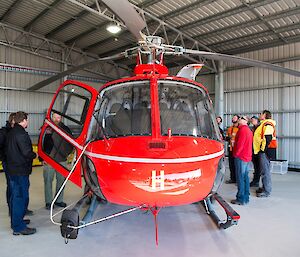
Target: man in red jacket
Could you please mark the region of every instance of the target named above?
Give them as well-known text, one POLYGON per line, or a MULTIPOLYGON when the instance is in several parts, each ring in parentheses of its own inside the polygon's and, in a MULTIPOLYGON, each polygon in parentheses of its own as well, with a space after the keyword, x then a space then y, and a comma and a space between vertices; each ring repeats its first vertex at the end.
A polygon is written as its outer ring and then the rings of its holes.
POLYGON ((231 201, 231 203, 240 205, 244 205, 249 203, 249 187, 250 189, 248 172, 249 164, 252 159, 252 150, 253 134, 247 124, 249 119, 245 116, 241 116, 239 120, 239 129, 236 135, 234 148, 233 149, 233 153, 235 164, 237 181, 238 191, 236 197, 236 199, 231 201))

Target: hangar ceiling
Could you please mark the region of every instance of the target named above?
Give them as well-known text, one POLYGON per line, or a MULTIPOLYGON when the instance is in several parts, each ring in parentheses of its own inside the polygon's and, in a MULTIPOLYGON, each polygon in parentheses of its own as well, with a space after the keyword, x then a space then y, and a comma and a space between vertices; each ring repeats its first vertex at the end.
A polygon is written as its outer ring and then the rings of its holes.
MULTIPOLYGON (((300 41, 300 0, 168 0, 130 0, 146 21, 147 25, 143 32, 148 35, 158 35, 165 38, 166 43, 183 46, 200 50, 206 50, 230 54, 238 54, 246 52, 300 41)), ((76 51, 87 58, 97 58, 111 55, 136 45, 135 39, 124 27, 118 35, 113 35, 106 31, 106 26, 113 20, 120 22, 103 4, 100 0, 0 0, 0 32, 3 31, 0 41, 1 44, 25 49, 43 55, 50 55, 46 51, 51 44, 59 45, 62 50, 57 49, 52 51, 66 51, 65 55, 70 56, 71 52, 76 51), (9 29, 18 30, 19 34, 13 38, 9 37, 5 31, 9 29), (39 37, 39 42, 32 43, 30 37, 39 37)), ((129 71, 132 67, 134 60, 121 60, 110 65, 129 71)), ((188 61, 181 57, 174 58, 167 60, 169 66, 181 66, 188 61)), ((216 63, 202 59, 210 71, 216 70, 216 63)), ((77 61, 73 58, 68 64, 75 65, 77 61)), ((105 77, 105 72, 97 71, 98 75, 105 77)))

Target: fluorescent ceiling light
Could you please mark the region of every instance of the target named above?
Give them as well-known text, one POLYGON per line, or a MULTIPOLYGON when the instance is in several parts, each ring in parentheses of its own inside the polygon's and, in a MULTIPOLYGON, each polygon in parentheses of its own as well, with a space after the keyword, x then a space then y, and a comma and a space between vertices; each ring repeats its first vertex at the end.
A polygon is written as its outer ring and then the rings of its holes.
POLYGON ((106 28, 106 30, 113 34, 116 34, 121 31, 121 27, 116 24, 109 24, 106 28))

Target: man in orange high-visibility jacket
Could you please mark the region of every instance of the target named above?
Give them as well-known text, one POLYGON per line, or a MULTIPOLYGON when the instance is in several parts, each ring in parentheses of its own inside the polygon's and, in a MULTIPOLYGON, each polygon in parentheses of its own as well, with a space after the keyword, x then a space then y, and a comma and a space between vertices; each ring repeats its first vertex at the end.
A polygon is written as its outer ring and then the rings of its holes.
POLYGON ((226 136, 226 141, 228 141, 228 157, 230 173, 230 179, 225 182, 225 183, 229 184, 232 183, 236 183, 236 179, 235 168, 233 153, 233 149, 235 141, 235 137, 238 131, 238 123, 239 117, 238 115, 234 115, 232 118, 232 126, 231 126, 227 129, 226 136))

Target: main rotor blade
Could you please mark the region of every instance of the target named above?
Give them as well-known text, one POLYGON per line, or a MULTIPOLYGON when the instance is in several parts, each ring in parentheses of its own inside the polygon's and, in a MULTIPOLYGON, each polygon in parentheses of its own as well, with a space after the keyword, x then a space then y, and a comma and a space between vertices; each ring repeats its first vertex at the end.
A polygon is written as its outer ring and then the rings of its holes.
POLYGON ((128 29, 137 39, 138 40, 143 40, 141 30, 146 27, 146 23, 133 7, 131 3, 130 3, 126 0, 102 0, 105 4, 106 5, 123 21, 128 29))
POLYGON ((202 51, 186 49, 185 48, 184 52, 189 54, 193 54, 202 56, 208 59, 218 60, 223 61, 238 63, 244 65, 245 65, 264 68, 273 70, 279 72, 286 73, 295 76, 300 77, 300 72, 298 71, 286 68, 280 66, 265 62, 241 57, 237 56, 223 54, 211 52, 202 51))
POLYGON ((98 62, 100 62, 112 60, 123 57, 125 56, 125 52, 124 52, 111 56, 102 58, 76 66, 72 68, 62 72, 38 83, 34 85, 27 89, 28 90, 37 90, 44 87, 53 82, 68 75, 92 65, 98 62))

